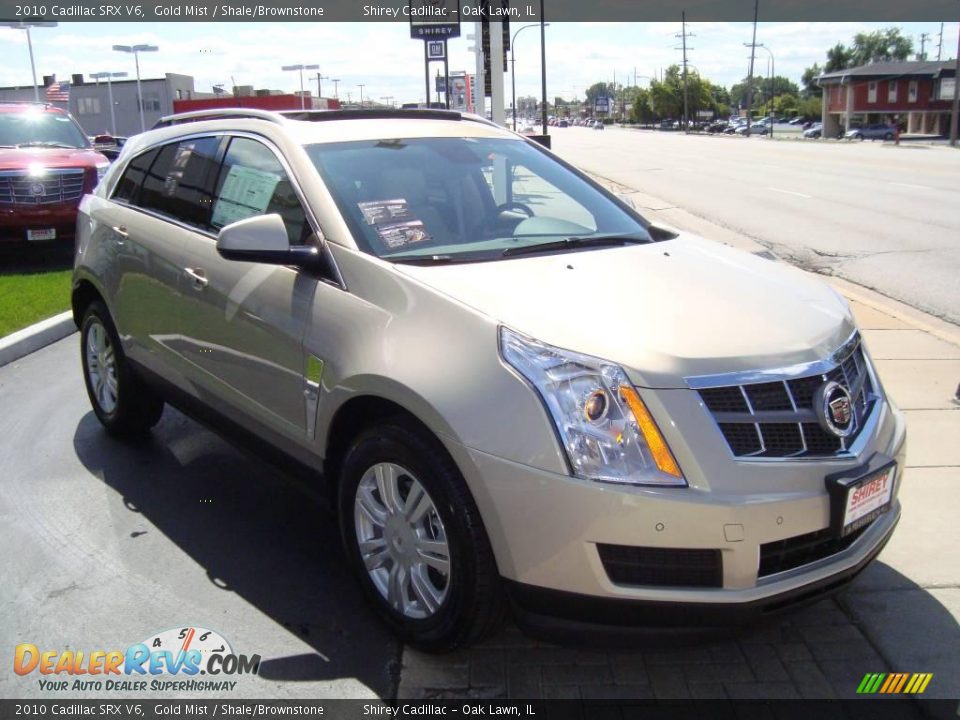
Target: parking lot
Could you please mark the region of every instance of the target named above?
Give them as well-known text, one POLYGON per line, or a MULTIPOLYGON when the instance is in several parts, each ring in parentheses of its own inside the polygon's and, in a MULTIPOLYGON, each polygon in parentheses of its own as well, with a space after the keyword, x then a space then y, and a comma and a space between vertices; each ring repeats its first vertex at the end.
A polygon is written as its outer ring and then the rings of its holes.
MULTIPOLYGON (((672 638, 618 650, 556 646, 525 637, 511 624, 481 646, 434 658, 400 647, 369 612, 341 559, 334 521, 309 474, 246 453, 170 409, 147 441, 129 446, 106 437, 90 410, 81 382, 76 334, 0 370, 0 542, 10 549, 0 596, 6 618, 0 640, 8 648, 25 641, 50 649, 118 649, 168 629, 191 626, 217 630, 237 652, 262 655, 261 675, 240 677, 232 698, 402 697, 834 698, 851 697, 867 672, 933 672, 927 697, 960 696, 960 568, 951 556, 960 539, 952 505, 960 479, 960 406, 954 396, 960 376, 960 331, 917 308, 943 302, 944 315, 957 308, 955 284, 941 282, 956 258, 955 217, 940 206, 956 193, 950 165, 935 170, 947 179, 931 193, 906 194, 926 214, 909 227, 929 230, 939 245, 920 260, 927 279, 907 259, 920 251, 889 249, 904 281, 888 288, 906 304, 840 281, 850 298, 887 390, 907 413, 909 444, 901 526, 878 560, 843 595, 734 635, 679 644, 672 638)), ((760 253, 772 252, 799 262, 826 247, 839 247, 835 275, 860 279, 858 264, 842 253, 841 241, 862 242, 856 260, 876 256, 866 241, 887 219, 854 233, 822 235, 831 220, 842 229, 834 193, 807 193, 814 204, 773 191, 778 164, 739 201, 706 171, 675 169, 620 131, 591 134, 580 128, 555 132, 558 152, 607 179, 651 217, 760 253), (625 147, 634 149, 627 162, 606 162, 625 147), (808 245, 790 244, 795 236, 811 239, 808 245)), ((47 697, 33 677, 0 676, 4 697, 47 697)), ((672 144, 712 140, 677 136, 657 152, 694 159, 700 146, 672 144)), ((806 172, 815 177, 824 156, 811 154, 806 172)), ((875 258, 877 272, 894 273, 885 259, 875 258)), ((890 204, 905 226, 910 210, 890 204)), ((102 692, 73 692, 70 697, 101 696, 102 692)), ((743 148, 736 139, 716 141, 743 148)))

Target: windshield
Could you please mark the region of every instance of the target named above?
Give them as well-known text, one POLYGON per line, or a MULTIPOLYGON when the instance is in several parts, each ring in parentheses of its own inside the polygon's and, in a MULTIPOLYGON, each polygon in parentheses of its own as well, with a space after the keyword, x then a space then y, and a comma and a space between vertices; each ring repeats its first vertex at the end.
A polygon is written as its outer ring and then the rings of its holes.
POLYGON ((38 109, 32 109, 21 112, 0 112, 0 146, 13 147, 40 147, 89 148, 89 141, 71 118, 64 114, 49 112, 38 109))
POLYGON ((419 138, 371 140, 306 146, 307 151, 335 199, 363 251, 392 261, 479 261, 539 251, 531 246, 543 244, 543 252, 567 252, 605 244, 585 242, 592 238, 615 238, 628 242, 650 242, 650 237, 641 221, 573 171, 522 140, 494 138, 419 138))

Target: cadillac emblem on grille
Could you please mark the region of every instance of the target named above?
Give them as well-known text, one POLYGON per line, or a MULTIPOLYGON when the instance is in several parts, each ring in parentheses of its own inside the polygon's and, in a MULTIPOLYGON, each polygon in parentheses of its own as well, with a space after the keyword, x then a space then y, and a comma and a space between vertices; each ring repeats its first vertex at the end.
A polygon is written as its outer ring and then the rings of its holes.
POLYGON ((43 183, 38 182, 30 185, 30 191, 34 197, 42 197, 45 193, 45 188, 43 183))
POLYGON ((817 391, 814 407, 821 426, 838 437, 844 438, 850 436, 855 428, 852 401, 849 391, 842 385, 833 381, 825 382, 817 391))

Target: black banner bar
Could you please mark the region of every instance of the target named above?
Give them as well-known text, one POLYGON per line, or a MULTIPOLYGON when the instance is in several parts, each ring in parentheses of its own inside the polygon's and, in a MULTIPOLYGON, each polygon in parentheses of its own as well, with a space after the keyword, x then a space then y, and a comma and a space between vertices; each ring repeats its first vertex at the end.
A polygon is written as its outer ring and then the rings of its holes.
MULTIPOLYGON (((113 22, 243 22, 266 21, 303 22, 411 22, 411 12, 423 13, 414 20, 424 22, 457 22, 456 2, 436 4, 427 2, 412 5, 406 0, 227 0, 163 0, 150 2, 115 0, 118 4, 91 2, 87 0, 0 0, 0 21, 113 22), (428 16, 424 13, 447 13, 450 17, 428 16)), ((753 21, 753 3, 745 0, 551 0, 545 7, 549 22, 640 22, 677 21, 682 10, 690 21, 753 21)), ((957 0, 763 0, 761 14, 762 22, 808 21, 821 22, 859 21, 910 22, 955 22, 957 18, 957 0)), ((540 9, 539 0, 511 0, 505 10, 498 1, 489 7, 515 23, 538 21, 540 9)), ((480 12, 481 0, 461 0, 458 21, 471 22, 484 19, 480 12)))
POLYGON ((758 700, 666 701, 644 700, 591 701, 581 700, 526 701, 465 699, 387 701, 373 700, 152 700, 132 699, 64 700, 0 700, 0 716, 3 720, 26 718, 108 718, 128 720, 159 720, 173 718, 262 718, 269 720, 288 718, 334 718, 338 720, 361 720, 371 718, 399 719, 500 718, 594 720, 602 718, 641 718, 645 720, 664 718, 784 718, 817 717, 840 718, 950 718, 958 709, 958 700, 874 699, 836 701, 758 700))

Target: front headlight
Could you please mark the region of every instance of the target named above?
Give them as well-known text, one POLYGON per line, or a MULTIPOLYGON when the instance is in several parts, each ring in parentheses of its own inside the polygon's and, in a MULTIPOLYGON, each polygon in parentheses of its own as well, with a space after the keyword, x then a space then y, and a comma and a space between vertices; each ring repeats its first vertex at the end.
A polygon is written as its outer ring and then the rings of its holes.
POLYGON ((500 327, 500 349, 503 358, 537 389, 551 415, 575 475, 580 478, 606 482, 640 485, 687 486, 684 477, 653 419, 621 367, 599 359, 544 344, 500 327))

